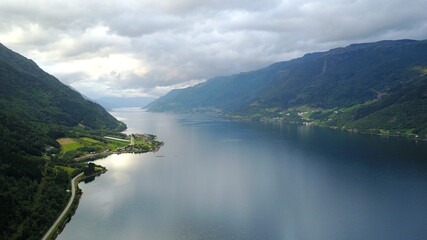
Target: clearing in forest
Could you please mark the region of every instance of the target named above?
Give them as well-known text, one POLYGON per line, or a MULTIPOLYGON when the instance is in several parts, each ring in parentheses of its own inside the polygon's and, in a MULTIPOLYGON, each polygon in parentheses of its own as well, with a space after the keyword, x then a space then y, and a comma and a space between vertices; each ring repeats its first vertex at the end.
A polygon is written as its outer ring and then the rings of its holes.
POLYGON ((71 138, 61 138, 56 140, 61 146, 61 153, 65 153, 69 151, 77 149, 83 147, 83 145, 79 143, 75 140, 71 138))

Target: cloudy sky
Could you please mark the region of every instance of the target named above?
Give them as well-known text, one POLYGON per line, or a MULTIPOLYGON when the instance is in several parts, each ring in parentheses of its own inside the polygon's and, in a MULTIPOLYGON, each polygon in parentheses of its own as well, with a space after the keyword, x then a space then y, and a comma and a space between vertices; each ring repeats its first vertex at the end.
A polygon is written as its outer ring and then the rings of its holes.
POLYGON ((93 99, 110 96, 119 97, 158 97, 172 89, 193 85, 212 77, 257 69, 275 62, 299 57, 309 52, 326 50, 359 42, 368 42, 389 39, 427 39, 427 0, 260 0, 121 0, 117 1, 99 0, 41 0, 35 1, 13 0, 0 0, 0 42, 15 51, 35 61, 46 71, 93 99))

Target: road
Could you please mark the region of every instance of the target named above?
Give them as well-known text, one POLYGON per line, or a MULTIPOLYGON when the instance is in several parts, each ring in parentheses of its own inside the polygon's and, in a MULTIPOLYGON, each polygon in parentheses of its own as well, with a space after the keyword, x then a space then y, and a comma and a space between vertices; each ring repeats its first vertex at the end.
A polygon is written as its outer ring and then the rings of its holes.
POLYGON ((75 180, 79 177, 83 175, 83 173, 81 173, 75 177, 71 180, 71 190, 72 194, 68 203, 66 207, 61 214, 54 223, 42 239, 42 240, 46 240, 51 233, 59 223, 63 217, 67 212, 71 206, 72 203, 75 197, 76 188, 75 184, 75 180))

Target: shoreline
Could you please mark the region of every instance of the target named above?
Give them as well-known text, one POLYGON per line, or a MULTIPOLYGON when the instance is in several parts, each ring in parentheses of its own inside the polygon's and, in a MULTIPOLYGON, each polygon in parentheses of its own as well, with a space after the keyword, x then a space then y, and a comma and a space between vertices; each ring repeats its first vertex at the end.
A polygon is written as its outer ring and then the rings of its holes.
POLYGON ((137 151, 131 148, 124 147, 116 149, 117 150, 111 151, 98 153, 92 154, 90 153, 86 155, 78 157, 74 159, 77 162, 82 162, 93 161, 108 157, 109 156, 115 154, 119 155, 125 153, 134 153, 139 154, 151 152, 157 152, 163 144, 152 150, 150 151, 137 151))
POLYGON ((381 132, 381 129, 374 129, 362 130, 355 128, 349 128, 337 126, 330 126, 315 122, 292 122, 277 120, 266 118, 258 119, 244 118, 240 118, 233 116, 220 116, 219 117, 233 121, 254 122, 260 122, 276 124, 292 124, 309 126, 313 126, 332 129, 337 130, 341 130, 349 132, 367 135, 381 136, 388 137, 399 137, 413 140, 418 141, 427 141, 427 137, 421 137, 415 134, 409 134, 400 132, 396 132, 388 130, 384 130, 384 133, 381 132))
POLYGON ((81 197, 83 193, 79 187, 78 184, 86 179, 99 176, 109 171, 105 168, 104 169, 96 172, 87 176, 84 175, 84 173, 81 173, 75 177, 71 180, 74 191, 71 196, 69 202, 66 207, 61 213, 49 230, 45 234, 41 240, 52 240, 57 238, 62 232, 66 226, 68 222, 70 222, 77 209, 80 202, 81 197))
MULTIPOLYGON (((80 173, 71 180, 71 186, 74 190, 67 205, 53 224, 45 234, 41 240, 52 240, 57 238, 62 232, 77 210, 80 200, 83 194, 81 190, 78 186, 79 183, 86 180, 90 178, 94 178, 103 174, 109 171, 103 166, 101 166, 103 169, 86 176, 82 175, 85 173, 80 173)), ((113 151, 103 152, 96 154, 88 154, 74 159, 77 162, 81 162, 94 161, 105 158, 111 155, 115 154, 119 155, 123 153, 133 153, 140 154, 150 152, 157 152, 163 144, 163 143, 150 151, 137 151, 132 148, 119 148, 113 151)))
POLYGON ((413 140, 418 141, 427 141, 427 135, 423 137, 416 134, 411 134, 395 131, 380 129, 374 129, 362 130, 354 128, 348 128, 340 126, 330 126, 320 123, 313 121, 303 122, 305 121, 287 121, 270 118, 266 117, 258 118, 252 118, 234 115, 222 114, 206 112, 206 113, 183 112, 165 111, 150 111, 148 108, 147 112, 158 113, 168 113, 190 115, 196 114, 216 117, 222 119, 231 121, 244 122, 260 122, 276 124, 290 124, 303 125, 310 126, 310 125, 319 127, 332 129, 337 130, 342 130, 350 132, 363 134, 368 135, 382 136, 391 137, 399 137, 413 140), (384 130, 384 133, 379 131, 384 130))

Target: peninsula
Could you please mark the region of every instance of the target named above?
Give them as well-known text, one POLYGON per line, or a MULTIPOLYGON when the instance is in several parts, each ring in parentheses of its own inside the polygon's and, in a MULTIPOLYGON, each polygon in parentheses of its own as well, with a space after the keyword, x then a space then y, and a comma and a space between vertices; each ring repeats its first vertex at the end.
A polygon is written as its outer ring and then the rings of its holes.
MULTIPOLYGON (((68 204, 53 224, 45 234, 42 240, 55 239, 60 232, 61 232, 76 210, 82 193, 79 189, 77 184, 81 181, 107 172, 107 168, 92 163, 86 164, 81 162, 90 161, 105 157, 112 154, 153 152, 157 151, 164 143, 156 140, 156 136, 151 134, 132 134, 128 136, 124 134, 116 135, 116 137, 105 136, 101 137, 90 134, 86 134, 79 137, 69 138, 61 138, 56 141, 61 144, 61 151, 58 156, 59 162, 55 167, 66 171, 69 175, 74 177, 70 182, 71 186, 70 197, 68 204), (71 157, 75 157, 70 161, 63 161, 71 157)), ((58 157, 51 151, 45 154, 52 159, 58 157)))

